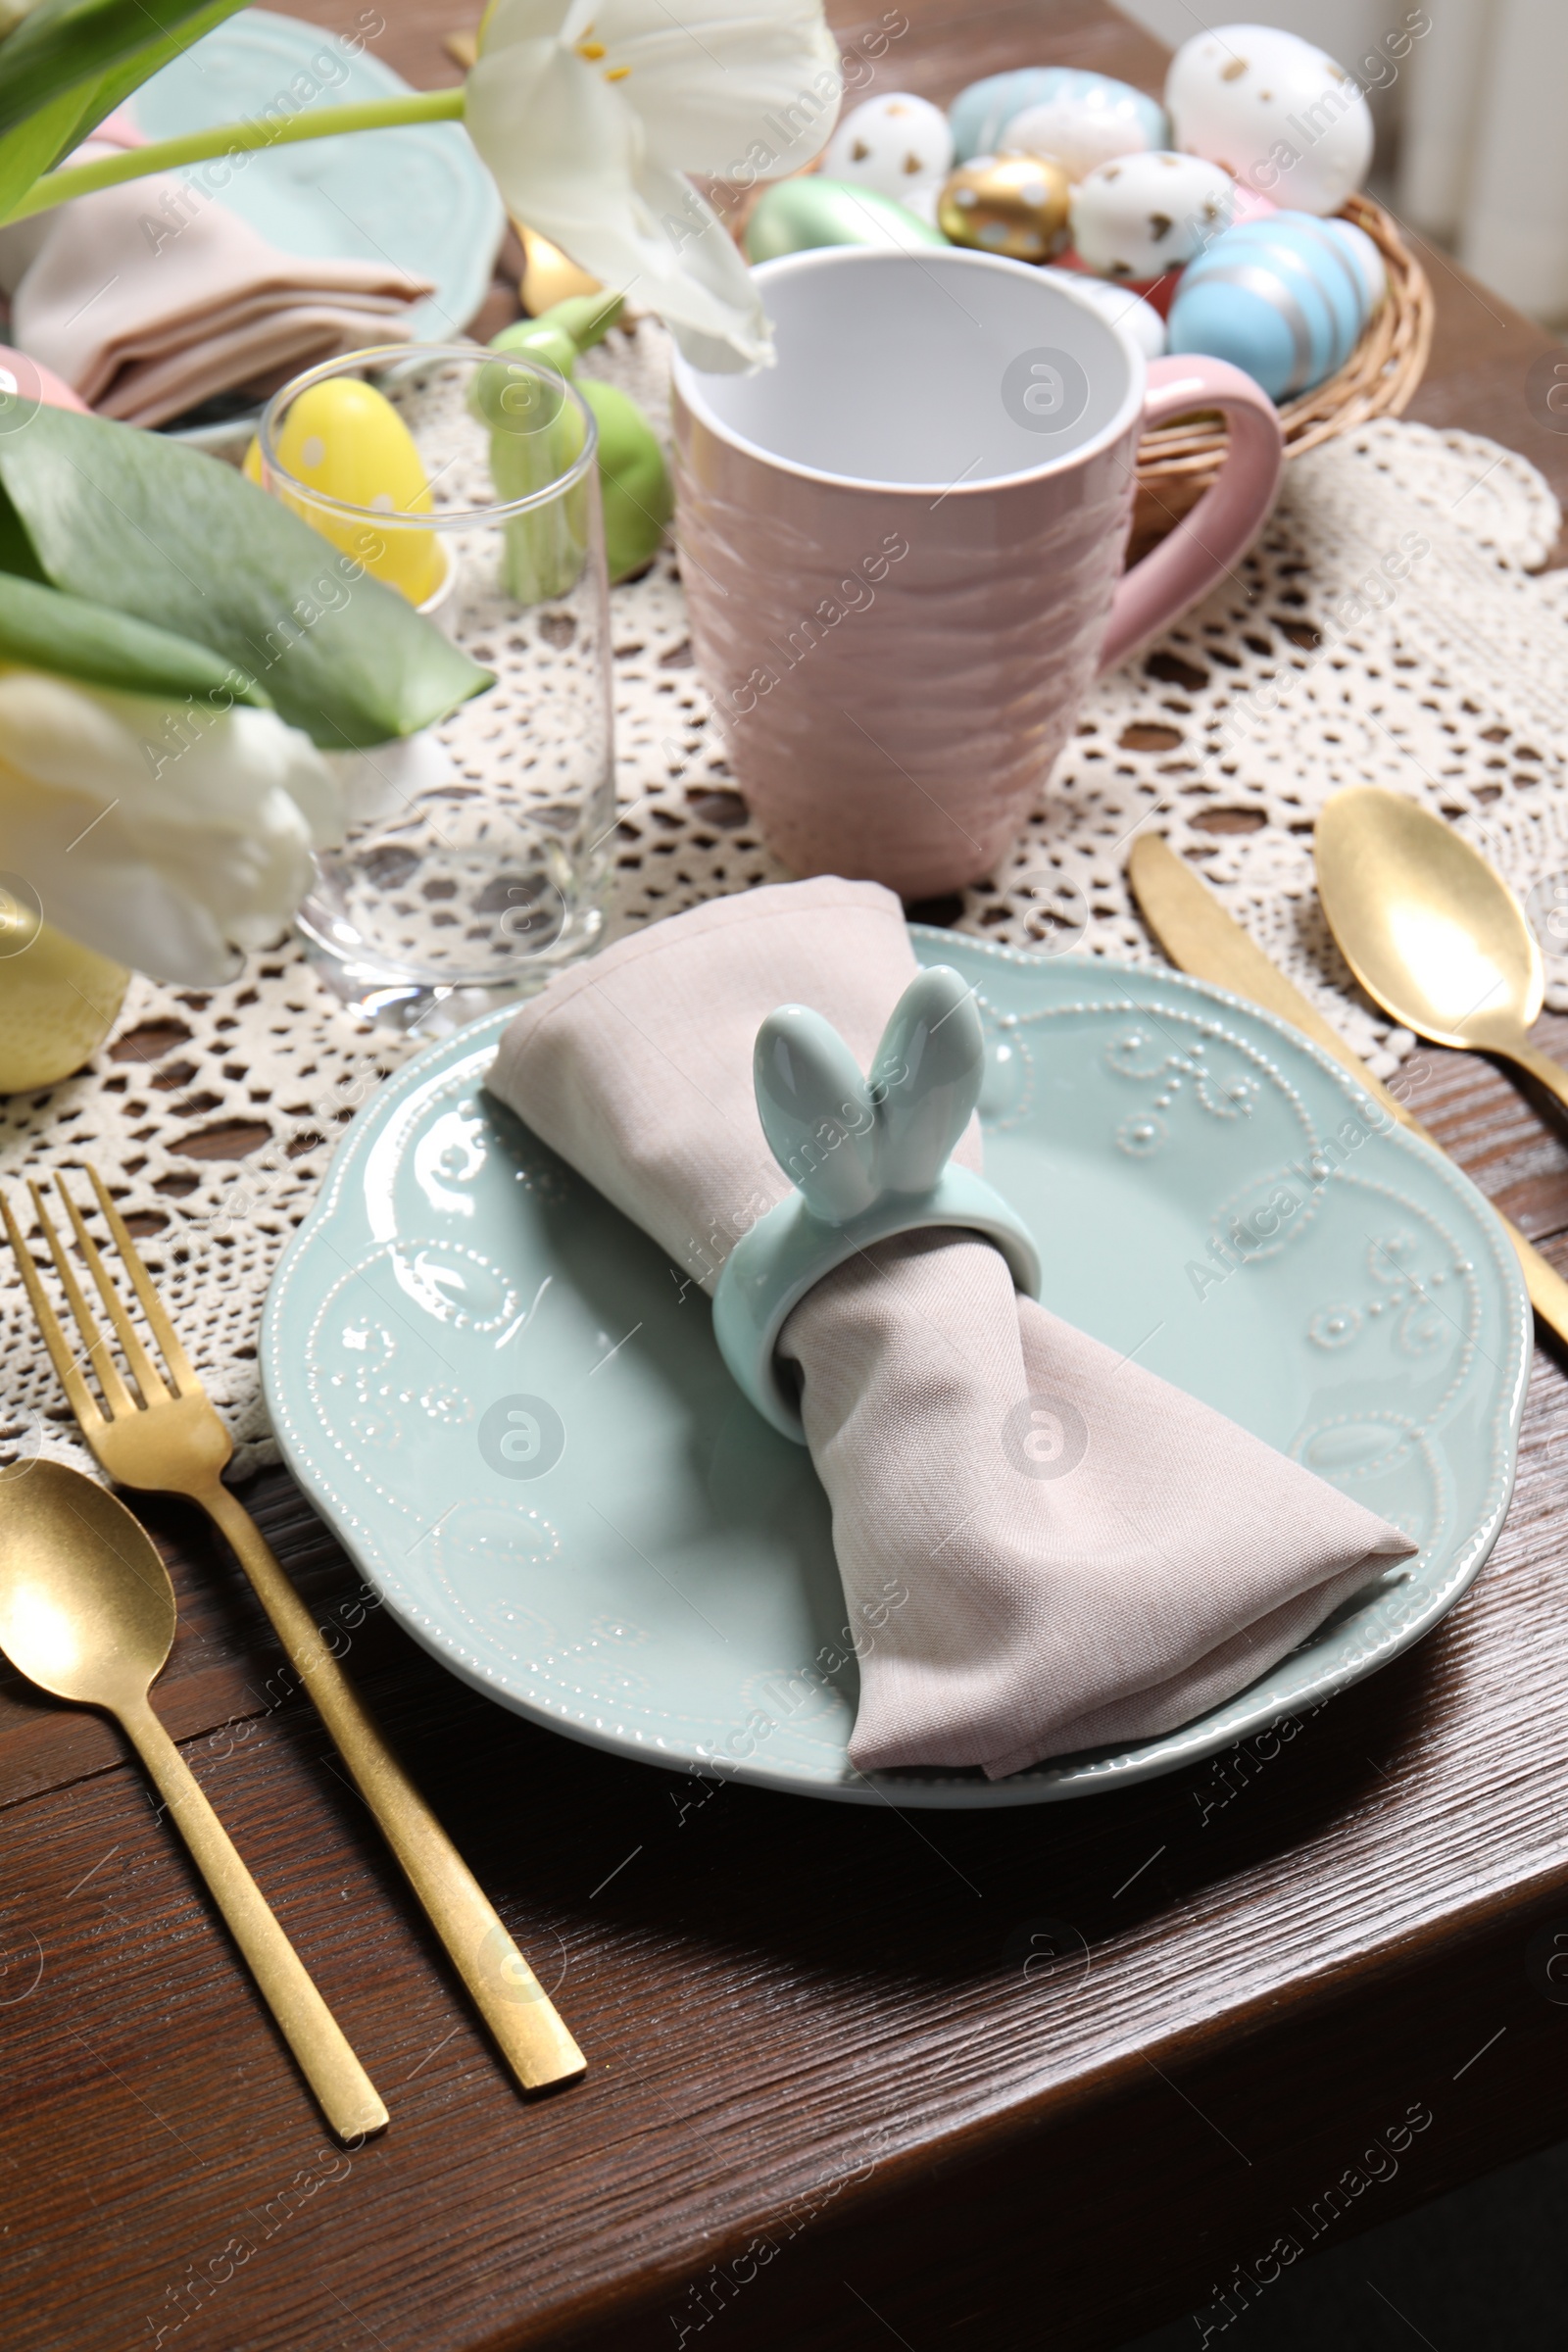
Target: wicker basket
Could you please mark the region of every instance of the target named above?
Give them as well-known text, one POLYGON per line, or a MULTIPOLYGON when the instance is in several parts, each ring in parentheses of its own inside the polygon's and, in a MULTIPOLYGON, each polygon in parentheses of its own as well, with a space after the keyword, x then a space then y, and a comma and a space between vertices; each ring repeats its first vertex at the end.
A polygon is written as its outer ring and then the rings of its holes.
MULTIPOLYGON (((1420 383, 1431 348, 1435 306, 1429 282, 1390 215, 1372 199, 1354 194, 1344 207, 1344 216, 1369 233, 1385 258, 1389 294, 1346 366, 1315 388, 1279 407, 1288 459, 1383 415, 1400 415, 1420 383)), ((1189 512, 1214 480, 1224 454, 1227 433, 1219 417, 1212 412, 1156 428, 1142 439, 1138 464, 1138 489, 1128 558, 1134 561, 1189 512)))

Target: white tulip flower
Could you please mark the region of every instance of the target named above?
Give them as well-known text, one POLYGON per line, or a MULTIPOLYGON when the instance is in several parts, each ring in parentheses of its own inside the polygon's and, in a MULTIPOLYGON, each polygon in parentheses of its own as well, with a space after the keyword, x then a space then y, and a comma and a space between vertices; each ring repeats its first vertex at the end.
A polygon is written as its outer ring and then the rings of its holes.
POLYGON ((770 331, 745 263, 725 227, 684 175, 691 172, 747 186, 793 172, 826 145, 843 89, 838 55, 817 0, 681 0, 677 13, 657 0, 492 0, 466 96, 465 124, 513 214, 610 288, 662 317, 691 366, 713 372, 751 368, 771 359, 770 331))
POLYGON ((340 839, 340 787, 309 738, 268 710, 239 706, 221 711, 102 689, 25 668, 0 669, 0 861, 37 896, 44 920, 104 956, 162 980, 202 986, 233 976, 239 951, 269 946, 283 933, 314 880, 313 851, 340 839))

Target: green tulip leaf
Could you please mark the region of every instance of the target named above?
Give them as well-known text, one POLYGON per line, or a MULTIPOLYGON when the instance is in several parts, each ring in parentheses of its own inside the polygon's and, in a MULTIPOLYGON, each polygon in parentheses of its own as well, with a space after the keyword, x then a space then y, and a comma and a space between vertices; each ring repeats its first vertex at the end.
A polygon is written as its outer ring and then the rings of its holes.
POLYGON ((244 0, 41 0, 0 44, 0 132, 11 131, 73 92, 81 98, 72 138, 80 137, 173 55, 244 5, 244 0))
MULTIPOLYGON (((219 461, 159 434, 45 406, 0 440, 0 481, 44 577, 51 585, 139 617, 209 649, 263 692, 281 715, 327 749, 363 748, 416 732, 495 681, 402 599, 262 490, 219 461)), ((17 536, 0 511, 0 562, 16 562, 17 536)))
MULTIPOLYGON (((45 575, 22 521, 0 482, 0 573, 13 574, 46 585, 45 575)), ((5 401, 0 401, 0 429, 4 428, 7 413, 5 401)))
POLYGON ((248 0, 205 0, 196 10, 160 12, 160 18, 172 26, 160 37, 150 37, 143 45, 81 91, 81 110, 78 128, 55 156, 55 166, 65 162, 72 148, 173 59, 182 55, 196 41, 248 4, 248 0))
POLYGON ((35 180, 51 168, 59 157, 76 144, 85 109, 81 92, 69 89, 0 135, 0 221, 32 186, 35 180))
POLYGON ((181 702, 197 700, 208 710, 220 713, 236 701, 265 707, 267 699, 260 689, 237 678, 231 666, 203 646, 113 609, 23 578, 0 575, 0 662, 39 669, 103 689, 181 702))

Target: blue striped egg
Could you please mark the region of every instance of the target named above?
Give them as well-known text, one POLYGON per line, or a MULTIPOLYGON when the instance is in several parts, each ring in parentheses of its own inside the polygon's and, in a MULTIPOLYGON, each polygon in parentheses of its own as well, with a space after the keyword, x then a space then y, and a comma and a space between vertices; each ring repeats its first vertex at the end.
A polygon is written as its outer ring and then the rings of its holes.
POLYGON ((1382 254, 1372 237, 1356 223, 1339 217, 1322 218, 1319 224, 1348 249, 1364 286, 1369 318, 1382 305, 1388 290, 1387 268, 1382 254))
POLYGON ((1129 115, 1147 132, 1143 144, 1152 150, 1171 145, 1168 118, 1157 101, 1111 77, 1084 70, 1061 67, 1021 68, 986 77, 962 91, 950 110, 949 119, 959 163, 1000 150, 1007 125, 1026 111, 1049 106, 1055 110, 1080 106, 1087 110, 1129 115))
POLYGON ((1276 401, 1311 389, 1346 364, 1374 308, 1369 280, 1350 242, 1334 234, 1337 224, 1302 213, 1282 212, 1227 229, 1188 266, 1180 281, 1168 319, 1168 349, 1174 354, 1200 354, 1226 359, 1251 376, 1276 401))

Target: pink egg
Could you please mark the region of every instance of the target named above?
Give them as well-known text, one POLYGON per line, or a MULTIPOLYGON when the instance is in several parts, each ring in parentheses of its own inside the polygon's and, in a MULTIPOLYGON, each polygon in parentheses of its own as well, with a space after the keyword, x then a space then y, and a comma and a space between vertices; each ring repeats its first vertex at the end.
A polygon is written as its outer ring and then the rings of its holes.
POLYGON ((51 370, 24 354, 0 344, 0 395, 18 397, 24 402, 57 407, 86 414, 86 406, 74 391, 51 370))
POLYGON ((1273 216, 1280 208, 1272 198, 1238 180, 1235 206, 1231 222, 1232 226, 1273 216))

